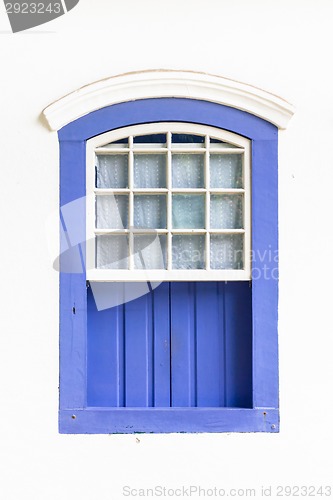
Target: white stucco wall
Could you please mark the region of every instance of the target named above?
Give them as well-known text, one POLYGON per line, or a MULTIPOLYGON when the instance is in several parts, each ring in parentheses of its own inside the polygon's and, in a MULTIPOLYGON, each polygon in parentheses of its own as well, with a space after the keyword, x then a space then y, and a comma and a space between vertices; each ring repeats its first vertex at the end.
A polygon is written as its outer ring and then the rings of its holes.
POLYGON ((333 76, 331 66, 333 3, 328 0, 171 0, 164 2, 157 0, 80 0, 78 6, 65 16, 33 30, 13 35, 10 31, 3 4, 0 5, 0 31, 1 253, 1 315, 0 358, 1 400, 0 450, 1 462, 0 498, 4 500, 121 500, 123 486, 142 487, 196 485, 225 488, 255 488, 259 498, 262 485, 326 485, 331 481, 333 348, 332 313, 332 200, 333 167, 331 149, 333 134, 333 76), (294 104, 297 110, 286 131, 280 132, 280 318, 279 323, 281 422, 281 434, 93 436, 59 435, 57 431, 58 381, 58 277, 49 260, 44 229, 45 221, 58 205, 58 136, 48 131, 39 117, 43 108, 59 97, 87 83, 124 72, 152 68, 188 69, 220 75, 255 85, 285 98, 294 104))

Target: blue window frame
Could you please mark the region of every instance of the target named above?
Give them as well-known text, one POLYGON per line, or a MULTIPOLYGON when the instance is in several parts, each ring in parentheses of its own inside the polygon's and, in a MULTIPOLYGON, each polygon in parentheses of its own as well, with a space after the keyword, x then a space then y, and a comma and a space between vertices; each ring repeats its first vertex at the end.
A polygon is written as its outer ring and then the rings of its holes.
MULTIPOLYGON (((84 199, 86 192, 86 140, 117 128, 140 124, 177 121, 211 126, 233 132, 251 140, 252 160, 252 282, 164 283, 148 294, 125 305, 97 312, 83 266, 81 273, 60 272, 60 400, 59 429, 63 433, 201 432, 277 432, 279 428, 277 316, 278 296, 277 265, 278 235, 277 205, 278 187, 277 181, 278 163, 277 157, 278 131, 274 125, 249 113, 211 102, 178 98, 155 98, 116 104, 91 113, 65 126, 59 131, 61 172, 60 177, 61 206, 84 199), (162 348, 158 348, 165 340, 170 343, 166 355, 162 348), (138 357, 141 361, 134 372, 126 368, 136 364, 138 357), (115 330, 109 326, 123 324, 115 330), (189 327, 195 321, 196 328, 189 327)), ((68 235, 72 243, 85 241, 86 223, 84 202, 79 202, 75 223, 75 237, 68 235)), ((61 270, 65 269, 68 259, 68 239, 62 239, 61 270)), ((81 242, 75 248, 83 262, 85 258, 85 245, 81 242)))

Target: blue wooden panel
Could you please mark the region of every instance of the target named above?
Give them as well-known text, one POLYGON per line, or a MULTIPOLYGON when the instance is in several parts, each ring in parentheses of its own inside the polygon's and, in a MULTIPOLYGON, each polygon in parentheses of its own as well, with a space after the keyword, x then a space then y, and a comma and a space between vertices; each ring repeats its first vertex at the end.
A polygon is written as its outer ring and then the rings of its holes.
POLYGON ((171 327, 171 405, 174 407, 187 407, 196 406, 196 329, 195 306, 195 283, 180 282, 170 283, 171 327))
POLYGON ((60 278, 60 327, 61 331, 60 338, 60 342, 61 346, 59 363, 60 367, 60 408, 82 408, 86 406, 86 333, 87 325, 86 302, 86 283, 84 274, 76 274, 74 275, 61 273, 60 278))
POLYGON ((224 378, 225 364, 225 328, 224 305, 224 296, 223 287, 221 290, 218 283, 208 283, 204 282, 196 284, 196 334, 197 346, 196 350, 197 354, 197 406, 202 407, 221 407, 225 406, 225 382, 224 378))
POLYGON ((235 407, 252 408, 252 317, 251 290, 249 282, 229 282, 219 286, 224 289, 225 303, 225 351, 226 355, 225 368, 225 402, 227 407, 235 407))
POLYGON ((170 364, 170 290, 169 283, 162 283, 152 292, 153 308, 154 348, 154 407, 168 407, 171 403, 170 396, 171 398, 170 389, 171 387, 170 380, 171 375, 170 364))
POLYGON ((130 407, 140 407, 153 406, 153 381, 154 367, 153 344, 152 305, 152 299, 151 294, 147 294, 137 299, 129 302, 124 305, 125 313, 125 382, 126 389, 125 396, 125 406, 130 407))
POLYGON ((88 288, 87 299, 88 303, 87 310, 88 315, 87 326, 88 337, 87 342, 87 402, 88 406, 108 406, 113 407, 124 406, 125 402, 124 357, 124 344, 125 340, 124 323, 124 306, 120 306, 100 311, 97 310, 93 295, 90 288, 88 288))
POLYGON ((126 304, 102 311, 97 311, 92 294, 88 290, 88 370, 88 406, 167 407, 250 407, 252 400, 252 337, 251 290, 247 282, 233 283, 206 282, 202 283, 164 283, 148 294, 126 304))
MULTIPOLYGON (((88 290, 88 299, 87 402, 88 406, 108 406, 112 407, 123 406, 135 407, 150 406, 170 406, 170 334, 169 303, 169 283, 164 283, 147 295, 123 305, 100 311, 97 310, 90 288, 88 290)), ((99 284, 103 287, 107 290, 107 284, 99 284)))

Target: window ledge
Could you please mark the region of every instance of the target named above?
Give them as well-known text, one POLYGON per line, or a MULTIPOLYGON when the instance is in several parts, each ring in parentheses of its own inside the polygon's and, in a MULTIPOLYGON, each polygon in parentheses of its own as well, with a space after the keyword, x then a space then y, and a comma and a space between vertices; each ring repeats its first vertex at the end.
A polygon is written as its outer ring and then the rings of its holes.
POLYGON ((98 434, 133 433, 193 433, 204 432, 208 433, 215 432, 258 432, 279 433, 279 417, 278 410, 274 408, 247 409, 239 408, 132 408, 88 408, 81 409, 68 409, 60 411, 60 432, 65 434, 92 433, 98 434))

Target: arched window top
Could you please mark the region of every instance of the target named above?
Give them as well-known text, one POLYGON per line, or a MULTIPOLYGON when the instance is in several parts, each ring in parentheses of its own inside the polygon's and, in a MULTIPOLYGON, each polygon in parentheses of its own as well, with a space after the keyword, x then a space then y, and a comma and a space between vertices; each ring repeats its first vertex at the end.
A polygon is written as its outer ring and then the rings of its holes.
POLYGON ((221 104, 242 110, 259 117, 273 124, 282 129, 286 128, 288 123, 294 112, 293 106, 282 98, 250 85, 222 77, 188 71, 153 70, 125 74, 104 79, 85 86, 61 98, 44 109, 43 114, 51 130, 58 130, 69 123, 89 113, 113 104, 135 100, 165 97, 174 97, 201 100, 221 104))

